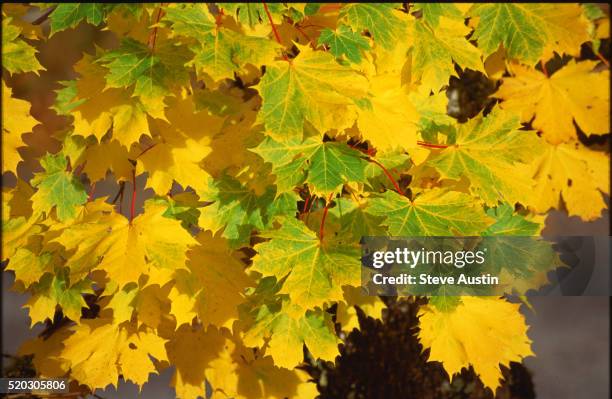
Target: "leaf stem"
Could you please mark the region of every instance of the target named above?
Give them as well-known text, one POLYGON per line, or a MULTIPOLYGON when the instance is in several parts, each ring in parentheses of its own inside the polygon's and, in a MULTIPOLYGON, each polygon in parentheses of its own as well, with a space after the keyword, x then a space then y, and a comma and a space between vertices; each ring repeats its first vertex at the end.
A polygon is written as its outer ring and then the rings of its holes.
POLYGON ((439 144, 429 143, 421 141, 417 141, 417 144, 424 147, 442 149, 450 147, 448 146, 450 145, 439 144))
POLYGON ((131 225, 134 218, 135 211, 136 195, 136 179, 135 168, 132 172, 132 185, 133 185, 131 202, 130 215, 129 223, 131 225))
POLYGON ((87 202, 91 202, 93 199, 94 193, 96 186, 96 182, 94 182, 91 186, 88 196, 87 202))
POLYGON ((321 222, 319 236, 320 236, 320 240, 322 243, 324 236, 324 228, 325 222, 329 207, 331 205, 331 201, 333 196, 333 193, 331 193, 325 206, 324 209, 321 222))
POLYGON ((546 68, 545 62, 542 60, 540 60, 540 64, 543 72, 546 77, 548 78, 549 76, 548 72, 546 68))
MULTIPOLYGON (((265 1, 262 1, 263 5, 274 35, 277 42, 282 45, 282 43, 280 35, 273 22, 273 20, 271 14, 267 5, 265 1)), ((287 56, 283 51, 283 57, 285 61, 289 61, 289 60, 287 56)))
POLYGON ((401 188, 400 188, 398 183, 397 182, 392 176, 388 170, 379 162, 372 158, 368 158, 369 161, 379 166, 383 171, 387 177, 391 182, 394 186, 398 193, 399 193, 403 196, 405 196, 405 194, 401 188))
POLYGON ((311 196, 309 195, 305 200, 304 205, 302 211, 302 213, 305 213, 307 208, 308 208, 309 203, 311 196))
POLYGON ((596 55, 604 64, 605 65, 606 65, 609 69, 610 65, 608 61, 601 53, 602 52, 597 52, 596 55))
POLYGON ((158 11, 156 19, 155 26, 151 32, 150 33, 148 39, 148 46, 151 51, 154 51, 156 42, 158 28, 157 25, 159 22, 163 14, 163 7, 166 3, 161 3, 161 4, 158 11))

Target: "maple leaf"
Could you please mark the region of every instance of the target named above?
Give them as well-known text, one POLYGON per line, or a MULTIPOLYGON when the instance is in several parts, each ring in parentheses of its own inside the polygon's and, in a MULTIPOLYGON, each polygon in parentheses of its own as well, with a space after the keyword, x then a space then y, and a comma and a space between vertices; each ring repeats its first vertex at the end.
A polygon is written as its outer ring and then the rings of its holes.
MULTIPOLYGON (((9 191, 7 188, 3 188, 2 197, 2 260, 12 257, 18 249, 23 248, 28 241, 33 237, 42 232, 43 228, 39 223, 42 218, 41 213, 32 209, 31 197, 33 193, 32 187, 18 178, 16 187, 9 191)), ((14 264, 11 267, 14 271, 18 266, 14 264)))
POLYGON ((12 18, 3 16, 2 21, 2 61, 3 67, 7 69, 10 73, 31 72, 35 72, 44 69, 35 56, 36 52, 35 48, 31 46, 23 40, 19 39, 22 31, 18 26, 11 24, 12 18))
POLYGON ((359 261, 358 248, 354 246, 341 245, 332 239, 321 242, 316 233, 311 230, 302 222, 294 219, 287 218, 282 221, 282 227, 277 230, 266 231, 262 235, 270 241, 256 245, 257 254, 253 260, 252 270, 260 272, 265 276, 275 276, 278 280, 288 275, 280 292, 288 294, 293 302, 305 308, 311 308, 342 299, 341 285, 359 285, 359 261))
POLYGON ((243 293, 247 287, 254 285, 251 279, 245 272, 245 267, 230 249, 226 240, 218 236, 214 236, 209 232, 201 232, 197 238, 199 245, 188 252, 187 270, 177 270, 175 274, 176 282, 169 296, 171 300, 171 313, 177 318, 177 327, 184 323, 190 323, 196 314, 205 325, 210 324, 229 327, 238 317, 238 307, 244 300, 243 293))
POLYGON ((470 16, 479 18, 473 37, 486 56, 496 51, 501 43, 507 51, 508 57, 534 64, 539 58, 551 58, 553 51, 562 54, 579 55, 581 44, 589 40, 587 30, 588 26, 578 4, 505 4, 481 4, 473 6, 469 12, 470 16))
POLYGON ((387 191, 379 197, 371 199, 367 211, 373 214, 386 217, 384 222, 389 228, 389 233, 394 236, 446 236, 461 235, 465 236, 478 235, 490 224, 490 219, 485 214, 484 210, 473 197, 463 193, 452 191, 445 191, 437 188, 424 192, 412 201, 392 191, 387 191))
POLYGON ((443 178, 458 180, 464 177, 470 181, 470 193, 481 198, 484 203, 490 206, 495 206, 499 200, 513 204, 528 199, 533 182, 525 166, 534 159, 541 149, 541 140, 532 132, 518 130, 521 126, 518 115, 495 108, 488 116, 475 118, 457 127, 455 139, 448 143, 448 147, 432 153, 426 163, 436 169, 443 178), (512 170, 512 176, 508 175, 508 170, 512 170))
POLYGON ((311 188, 313 194, 326 197, 331 193, 338 191, 344 183, 359 181, 364 179, 364 169, 368 164, 363 157, 362 153, 349 147, 345 144, 331 141, 322 143, 319 137, 309 137, 303 141, 297 138, 279 142, 267 136, 253 151, 258 154, 267 162, 272 163, 272 171, 276 176, 277 193, 288 192, 298 185, 307 182, 311 188))
POLYGON ((93 135, 100 141, 111 130, 113 137, 129 150, 130 146, 139 140, 142 135, 151 136, 150 128, 145 107, 138 99, 133 97, 123 89, 113 88, 105 90, 105 68, 92 62, 92 56, 85 56, 74 68, 83 78, 77 81, 77 95, 71 114, 74 118, 74 134, 86 137, 93 135))
POLYGON ((223 229, 223 236, 229 239, 232 246, 240 246, 248 243, 252 230, 264 228, 267 221, 266 214, 268 205, 274 199, 274 190, 269 188, 263 195, 259 196, 255 192, 231 177, 225 175, 211 182, 208 199, 215 201, 212 205, 207 206, 202 209, 199 221, 201 227, 217 232, 223 229))
POLYGON ((81 294, 88 293, 92 294, 91 281, 86 279, 71 284, 67 270, 65 269, 55 275, 49 274, 45 274, 33 287, 34 293, 23 307, 29 308, 29 314, 32 326, 39 322, 43 322, 48 318, 54 320, 56 305, 60 306, 65 316, 79 324, 81 316, 81 309, 87 306, 81 294))
POLYGON ((64 221, 75 216, 75 208, 87 200, 87 194, 79 181, 71 173, 66 171, 68 163, 64 154, 60 153, 56 155, 48 154, 40 160, 42 168, 46 171, 36 174, 32 181, 32 185, 38 189, 32 197, 33 206, 42 211, 48 213, 51 209, 55 208, 57 217, 60 221, 64 221))
POLYGON ((95 25, 100 25, 104 20, 107 14, 115 5, 111 4, 97 3, 65 3, 63 4, 58 4, 49 16, 51 31, 51 35, 63 30, 76 27, 80 22, 85 21, 90 24, 95 25))
POLYGON ((424 348, 430 348, 429 361, 440 361, 447 373, 452 376, 471 365, 484 384, 494 392, 500 384, 501 373, 500 364, 509 367, 510 362, 521 362, 524 357, 533 355, 530 347, 531 341, 527 336, 527 327, 523 317, 518 310, 520 304, 511 304, 503 299, 482 297, 461 297, 461 303, 448 313, 431 306, 422 307, 419 314, 419 339, 424 348))
POLYGON ((194 399, 206 395, 205 380, 212 386, 213 397, 228 397, 240 399, 255 398, 267 398, 274 399, 312 397, 316 389, 313 384, 308 384, 302 371, 282 369, 274 365, 270 356, 264 356, 245 347, 238 337, 229 333, 227 329, 218 329, 211 326, 206 329, 195 330, 191 326, 183 325, 178 329, 173 337, 166 345, 168 356, 172 364, 176 364, 176 371, 172 379, 172 384, 176 390, 177 397, 184 399, 194 399), (193 347, 204 348, 194 353, 193 347))
MULTIPOLYGON (((268 28, 269 22, 265 8, 261 3, 219 3, 219 6, 230 15, 231 15, 251 34, 257 34, 261 31, 261 37, 270 33, 270 29, 268 28), (262 30, 263 26, 268 29, 262 30)), ((282 12, 286 7, 284 3, 268 3, 267 7, 274 24, 280 25, 283 19, 282 12)))
POLYGON ((362 58, 362 51, 370 49, 370 43, 365 37, 358 33, 351 30, 351 28, 345 25, 340 25, 335 31, 328 28, 321 31, 318 42, 319 45, 327 45, 334 56, 338 58, 344 55, 348 60, 354 63, 359 63, 362 58))
POLYGON ((460 67, 484 72, 484 68, 480 50, 468 42, 465 38, 471 30, 464 25, 463 21, 450 19, 441 15, 439 19, 439 26, 435 29, 423 22, 418 20, 412 24, 411 32, 414 37, 414 42, 412 56, 412 67, 416 78, 421 80, 421 86, 426 90, 438 91, 443 85, 447 86, 450 76, 456 76, 454 62, 460 67))
POLYGON ((21 138, 23 133, 31 132, 34 126, 39 123, 30 115, 30 109, 31 105, 29 102, 12 97, 12 90, 2 81, 2 108, 4 112, 2 114, 2 170, 16 173, 17 164, 22 160, 17 149, 26 145, 21 138))
POLYGON ((284 61, 277 61, 267 66, 265 74, 256 88, 263 99, 260 115, 264 122, 268 134, 277 140, 292 139, 301 139, 305 120, 309 122, 320 132, 325 132, 331 129, 341 129, 351 126, 355 118, 355 100, 366 96, 367 79, 356 71, 337 63, 331 54, 313 50, 308 47, 296 44, 300 51, 297 57, 290 62, 284 61))
POLYGON ((402 6, 401 4, 385 3, 356 3, 354 4, 345 4, 340 10, 339 18, 343 20, 355 31, 359 33, 367 31, 373 36, 374 42, 384 48, 392 48, 397 42, 405 39, 407 28, 406 20, 403 14, 396 9, 402 6))
POLYGON ((329 209, 329 223, 332 217, 338 218, 340 226, 340 234, 346 235, 352 237, 355 241, 359 241, 364 236, 386 235, 386 230, 383 225, 381 216, 375 216, 368 212, 368 200, 365 198, 359 198, 359 200, 352 201, 341 197, 334 200, 336 206, 329 209))
POLYGON ((526 122, 531 121, 534 128, 541 130, 544 138, 553 144, 569 141, 577 137, 574 121, 586 135, 609 133, 610 120, 609 107, 610 97, 607 83, 610 79, 608 70, 597 73, 592 71, 597 63, 593 61, 584 61, 577 63, 573 60, 548 77, 541 72, 518 65, 512 65, 513 77, 503 78, 503 83, 495 96, 502 99, 501 108, 510 111, 517 111, 521 113, 521 119, 526 122))
POLYGON ((412 3, 411 11, 423 13, 421 18, 431 27, 436 28, 439 26, 441 17, 460 20, 464 19, 464 14, 460 8, 457 5, 449 3, 412 3))
POLYGON ((77 380, 93 389, 99 388, 104 389, 107 385, 117 386, 120 374, 125 379, 141 386, 148 381, 149 375, 157 371, 149 355, 161 361, 167 360, 166 352, 164 347, 166 340, 149 331, 137 331, 132 327, 118 326, 107 319, 99 318, 91 320, 84 320, 81 324, 71 328, 74 333, 65 340, 65 347, 59 356, 69 364, 71 376, 77 380))
POLYGON ((286 303, 264 304, 257 312, 254 323, 244 336, 245 344, 252 346, 262 346, 266 340, 268 344, 267 354, 271 355, 276 365, 282 367, 291 369, 303 361, 302 344, 306 345, 313 356, 325 360, 332 360, 338 355, 337 340, 329 314, 322 311, 309 311, 305 313, 302 308, 290 305, 286 303), (296 312, 299 316, 295 317, 296 312))
POLYGON ((88 203, 87 206, 92 212, 85 213, 82 220, 64 229, 56 241, 69 249, 77 249, 68 261, 68 265, 78 271, 90 268, 106 271, 109 278, 121 287, 131 282, 137 282, 143 273, 149 276, 148 284, 163 284, 170 278, 169 273, 177 269, 185 269, 187 247, 198 243, 181 225, 179 221, 163 216, 166 210, 164 205, 149 200, 145 205, 145 212, 131 221, 119 214, 104 209, 103 203, 88 203), (99 233, 84 241, 80 238, 93 230, 99 233))
POLYGON ((359 104, 357 124, 363 139, 370 141, 374 147, 382 152, 399 148, 406 149, 415 147, 417 135, 416 123, 419 117, 415 108, 409 99, 408 94, 400 85, 400 76, 391 74, 377 75, 370 79, 370 97, 359 104))
POLYGON ((590 149, 577 142, 552 145, 545 145, 541 154, 533 161, 531 168, 536 184, 527 204, 532 207, 538 212, 545 212, 552 208, 560 208, 560 200, 562 199, 569 215, 576 215, 585 220, 595 220, 607 206, 601 194, 609 194, 609 156, 604 153, 590 149))
MULTIPOLYGON (((174 33, 194 39, 200 44, 192 48, 195 54, 192 61, 195 65, 197 71, 206 73, 215 81, 223 79, 234 79, 234 72, 240 73, 247 63, 258 66, 272 62, 280 46, 276 43, 261 37, 248 36, 226 28, 217 26, 215 19, 206 8, 206 5, 195 5, 185 8, 171 7, 163 20, 172 25, 174 33)), ((241 6, 251 8, 251 5, 241 6)))
POLYGON ((342 330, 349 332, 360 327, 356 307, 362 310, 366 316, 378 319, 382 319, 382 310, 386 307, 384 302, 377 296, 372 296, 364 295, 359 287, 343 286, 344 296, 344 300, 339 302, 337 307, 336 320, 341 326, 342 330))

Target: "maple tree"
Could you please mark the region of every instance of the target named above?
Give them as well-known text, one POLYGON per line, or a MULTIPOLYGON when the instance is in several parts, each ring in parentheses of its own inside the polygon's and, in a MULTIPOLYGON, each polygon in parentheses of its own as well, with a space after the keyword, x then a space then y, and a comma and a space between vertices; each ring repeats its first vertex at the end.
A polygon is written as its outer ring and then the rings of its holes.
MULTIPOLYGON (((608 194, 609 153, 586 145, 580 137, 609 134, 609 73, 607 60, 597 52, 607 35, 608 17, 597 7, 586 4, 305 4, 263 3, 223 4, 56 4, 3 6, 2 171, 17 177, 14 187, 3 186, 2 259, 15 277, 15 290, 29 293, 27 307, 32 324, 46 323, 51 335, 25 342, 20 353, 34 355, 34 364, 41 377, 68 376, 85 390, 103 389, 124 379, 141 386, 154 374, 173 365, 173 385, 179 398, 205 397, 207 380, 215 397, 250 398, 315 397, 317 390, 301 367, 304 346, 314 358, 332 362, 339 353, 336 323, 346 332, 358 327, 355 306, 377 319, 385 305, 379 298, 360 295, 360 237, 366 235, 424 236, 481 235, 539 235, 547 211, 560 208, 587 221, 600 217, 608 194), (67 129, 53 133, 60 147, 41 156, 34 177, 26 180, 20 170, 27 135, 40 123, 28 102, 13 93, 14 76, 40 74, 47 66, 39 61, 39 46, 86 23, 115 37, 111 44, 93 46, 73 66, 77 78, 58 82, 52 110, 67 119, 67 129), (462 124, 446 114, 448 81, 468 68, 499 82, 495 105, 462 124), (117 195, 101 196, 95 185, 103 181, 116 183, 117 195), (591 46, 600 59, 580 59, 583 45, 591 46), (551 58, 563 64, 556 72, 545 69, 551 58), (33 22, 24 17, 33 8, 42 16, 33 22), (146 191, 137 187, 137 177, 145 178, 146 191), (141 213, 135 202, 147 194, 141 213), (119 205, 125 195, 131 206, 119 205)), ((441 362, 450 377, 470 365, 492 391, 500 385, 501 366, 533 354, 525 320, 515 305, 502 298, 434 298, 421 307, 419 339, 432 361, 441 362)), ((535 265, 529 272, 546 274, 535 265)))

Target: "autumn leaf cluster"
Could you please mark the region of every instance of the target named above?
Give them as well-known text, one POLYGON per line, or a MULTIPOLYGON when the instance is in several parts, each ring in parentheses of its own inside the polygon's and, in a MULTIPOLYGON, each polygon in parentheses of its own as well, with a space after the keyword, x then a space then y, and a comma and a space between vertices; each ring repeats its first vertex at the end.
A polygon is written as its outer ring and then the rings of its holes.
MULTIPOLYGON (((215 398, 254 398, 315 397, 316 387, 301 368, 304 346, 313 358, 332 362, 338 353, 339 332, 358 328, 355 306, 378 318, 385 305, 376 297, 364 297, 360 291, 360 238, 365 235, 422 236, 539 235, 547 212, 557 208, 588 221, 600 217, 608 194, 609 153, 584 144, 588 138, 609 134, 609 73, 607 60, 580 56, 586 46, 596 55, 609 35, 609 19, 598 6, 587 4, 462 4, 390 3, 304 4, 303 3, 131 4, 73 3, 3 6, 2 170, 17 177, 13 187, 3 187, 2 258, 16 278, 15 289, 30 294, 26 307, 32 324, 46 323, 47 335, 25 343, 20 352, 32 355, 40 376, 67 376, 89 391, 117 384, 121 378, 141 386, 154 374, 174 366, 173 384, 178 398, 204 397, 207 380, 215 398), (35 177, 25 179, 20 166, 29 134, 39 124, 28 101, 14 96, 15 75, 35 77, 47 68, 38 60, 40 47, 75 31, 88 24, 114 39, 91 47, 73 66, 75 79, 57 82, 52 110, 67 121, 66 128, 52 133, 58 149, 39 157, 35 177), (499 85, 491 105, 463 124, 447 114, 449 78, 476 70, 499 85), (101 194, 96 185, 113 184, 113 195, 101 194), (142 210, 135 204, 146 197, 142 210), (33 10, 40 18, 27 19, 33 10), (131 206, 120 206, 125 196, 131 206)), ((526 324, 516 305, 501 298, 433 298, 421 310, 418 336, 431 361, 440 361, 450 376, 470 365, 492 391, 500 384, 501 366, 533 354, 526 324)), ((507 276, 518 279, 537 276, 543 284, 547 273, 535 261, 519 270, 500 264, 507 276)))

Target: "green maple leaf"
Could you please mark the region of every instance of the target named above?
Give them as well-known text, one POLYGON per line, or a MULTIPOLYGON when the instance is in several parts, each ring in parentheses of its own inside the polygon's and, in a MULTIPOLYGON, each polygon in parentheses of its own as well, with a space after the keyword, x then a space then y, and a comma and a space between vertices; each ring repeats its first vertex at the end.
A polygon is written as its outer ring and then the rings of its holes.
MULTIPOLYGON (((171 24, 174 34, 184 36, 195 40, 198 44, 191 48, 195 54, 192 61, 198 72, 203 72, 211 76, 215 81, 228 78, 233 80, 235 72, 240 72, 247 63, 257 66, 270 63, 276 55, 280 45, 266 38, 245 35, 232 30, 217 26, 214 18, 208 10, 206 5, 193 4, 182 7, 167 7, 168 14, 162 19, 166 23, 171 24)), ((237 4, 231 6, 230 12, 238 12, 239 16, 244 11, 250 10, 254 7, 262 7, 261 5, 237 4)))
POLYGON ((368 212, 376 215, 386 217, 384 222, 389 228, 389 233, 394 236, 431 236, 478 235, 487 228, 491 221, 486 215, 481 205, 472 197, 463 193, 452 191, 445 191, 436 188, 425 192, 418 196, 413 201, 393 191, 387 191, 378 198, 372 198, 368 207, 368 212))
POLYGON ((457 127, 454 138, 449 138, 448 147, 434 154, 426 161, 427 165, 436 168, 443 178, 458 180, 466 177, 470 182, 470 192, 479 197, 489 206, 496 206, 498 199, 512 204, 525 198, 529 193, 534 182, 525 167, 539 153, 540 139, 532 132, 518 130, 521 126, 519 116, 507 111, 502 111, 496 108, 486 117, 477 117, 457 127), (514 171, 510 175, 509 170, 514 171))
POLYGON ((495 219, 495 223, 488 227, 484 234, 500 236, 504 235, 527 236, 536 236, 541 228, 540 224, 526 219, 524 216, 514 213, 513 207, 507 204, 501 204, 496 207, 487 210, 487 215, 495 219))
POLYGON ((412 31, 414 39, 413 56, 413 71, 421 80, 422 86, 435 92, 448 82, 450 75, 456 75, 454 61, 462 68, 469 68, 475 70, 484 71, 481 55, 481 51, 466 40, 465 36, 469 33, 469 29, 461 22, 440 17, 446 22, 434 30, 427 24, 418 20, 414 22, 412 31))
POLYGON ((258 67, 272 61, 276 55, 280 45, 265 38, 246 36, 228 29, 221 28, 218 31, 202 36, 201 43, 201 49, 194 50, 196 54, 193 60, 197 70, 207 73, 215 80, 227 78, 233 79, 235 72, 240 72, 246 64, 251 64, 258 67))
POLYGON ((291 307, 288 301, 278 302, 259 307, 253 324, 244 336, 245 344, 252 346, 261 346, 268 338, 268 353, 272 356, 276 365, 287 368, 292 369, 303 361, 302 347, 304 343, 314 357, 332 361, 338 353, 337 341, 330 315, 322 310, 308 311, 299 317, 295 318, 288 314, 287 309, 291 307))
POLYGON ((2 24, 2 64, 10 73, 33 72, 44 69, 40 64, 35 55, 37 50, 23 40, 19 39, 21 32, 21 28, 9 23, 13 19, 9 17, 3 17, 2 24))
POLYGON ((51 31, 51 35, 63 30, 76 27, 79 23, 83 21, 96 26, 101 24, 104 20, 108 12, 115 6, 114 4, 96 3, 60 3, 49 16, 51 31))
POLYGON ((71 111, 75 108, 82 104, 87 100, 83 99, 77 99, 78 89, 76 80, 69 81, 63 81, 57 82, 64 86, 56 91, 56 98, 54 103, 51 108, 55 110, 59 115, 69 116, 71 111))
POLYGON ((317 234, 300 221, 292 218, 283 218, 281 229, 265 231, 262 236, 271 240, 254 246, 257 253, 253 260, 252 270, 260 272, 265 276, 274 276, 279 280, 286 277, 281 290, 279 294, 288 294, 293 303, 305 309, 309 309, 342 299, 342 285, 359 285, 359 251, 358 247, 340 245, 332 239, 321 242, 317 234))
POLYGON ((209 12, 206 4, 183 4, 173 7, 166 7, 164 16, 162 22, 172 25, 172 30, 174 34, 195 38, 199 40, 216 29, 216 25, 214 17, 209 12))
POLYGON ((356 71, 337 63, 332 55, 321 51, 315 51, 308 47, 297 45, 300 50, 299 55, 290 62, 278 61, 266 66, 266 71, 257 88, 263 100, 260 114, 268 133, 275 139, 284 140, 291 138, 301 139, 305 121, 309 121, 321 133, 332 129, 349 128, 356 118, 356 109, 355 100, 363 98, 367 95, 368 80, 356 71))
POLYGON ((330 193, 338 191, 344 183, 362 181, 365 177, 364 172, 369 163, 363 158, 362 153, 349 147, 345 143, 333 142, 322 142, 318 137, 310 137, 303 141, 296 139, 291 139, 285 142, 278 142, 267 136, 253 151, 272 164, 272 171, 277 177, 276 183, 278 194, 289 191, 306 181, 311 187, 311 191, 316 195, 327 197, 330 193))
POLYGON ((472 7, 469 12, 470 17, 479 17, 479 21, 472 38, 477 40, 478 46, 486 56, 496 51, 501 43, 506 50, 509 57, 527 62, 535 62, 541 55, 547 40, 547 36, 540 22, 535 18, 530 4, 496 3, 498 4, 479 4, 472 7))
POLYGON ((392 49, 398 41, 406 40, 406 20, 400 17, 401 13, 396 9, 401 7, 401 3, 354 3, 344 5, 340 11, 340 19, 344 20, 353 30, 359 33, 367 30, 373 38, 375 43, 386 49, 392 49))
POLYGON ((135 84, 134 94, 141 96, 158 96, 167 93, 168 91, 165 81, 166 77, 169 73, 168 68, 163 64, 158 56, 152 53, 146 45, 130 38, 123 40, 120 47, 116 50, 108 52, 97 60, 103 64, 110 70, 106 77, 107 87, 112 88, 128 87, 135 84))
POLYGON ((52 272, 53 270, 52 254, 49 252, 43 252, 38 254, 26 247, 22 247, 17 249, 11 257, 6 269, 7 270, 13 270, 15 273, 15 279, 23 282, 26 288, 40 280, 41 276, 48 272, 52 272))
POLYGON ((524 294, 528 289, 536 289, 548 281, 546 274, 551 270, 563 265, 552 246, 552 242, 542 240, 538 235, 541 228, 540 224, 527 220, 524 216, 514 213, 512 207, 507 204, 501 204, 495 208, 491 208, 486 213, 496 221, 482 234, 486 236, 495 236, 495 238, 486 239, 484 246, 487 250, 487 265, 486 272, 499 276, 502 272, 510 275, 511 286, 520 294, 524 294))
POLYGON ((58 155, 47 154, 40 162, 45 171, 36 175, 32 180, 32 185, 38 188, 37 192, 32 196, 33 207, 39 210, 47 213, 55 206, 57 216, 60 222, 75 217, 76 207, 84 203, 87 198, 87 194, 79 181, 70 173, 66 171, 67 161, 63 153, 56 154, 58 155))
POLYGON ((369 50, 370 46, 368 39, 358 33, 353 31, 347 25, 340 25, 335 31, 327 28, 322 31, 319 37, 318 44, 321 45, 326 44, 329 48, 331 53, 337 58, 343 55, 352 62, 359 63, 362 58, 362 51, 369 50))
POLYGON ((56 275, 46 274, 41 278, 39 282, 33 285, 33 295, 25 306, 30 308, 30 316, 33 324, 39 321, 43 321, 47 318, 53 319, 55 309, 55 305, 60 305, 65 316, 78 323, 81 317, 81 309, 87 306, 82 294, 89 293, 93 293, 90 280, 81 280, 71 285, 68 275, 67 268, 61 271, 56 275))
POLYGON ((410 12, 419 11, 423 14, 421 18, 432 28, 437 28, 441 17, 445 17, 453 19, 463 19, 464 17, 461 11, 457 8, 455 4, 449 3, 413 3, 410 12))
POLYGON ((361 204, 341 197, 334 200, 336 206, 329 209, 329 217, 335 217, 339 220, 340 228, 339 235, 353 237, 354 241, 358 241, 364 236, 382 236, 387 234, 383 221, 385 219, 381 216, 375 216, 367 211, 367 202, 364 200, 361 204))
MULTIPOLYGON (((233 15, 240 24, 245 25, 252 29, 257 25, 262 24, 269 24, 268 18, 263 4, 259 3, 217 3, 218 6, 230 15, 233 15)), ((274 23, 278 25, 282 24, 282 13, 286 8, 284 4, 280 3, 267 3, 268 10, 274 23)))
POLYGON ((274 188, 270 186, 264 194, 260 196, 234 178, 225 175, 210 183, 211 196, 207 200, 214 201, 214 203, 201 209, 201 214, 199 218, 199 225, 217 232, 223 228, 223 236, 227 238, 232 246, 248 245, 252 230, 260 230, 265 227, 267 219, 267 208, 274 198, 274 188))

